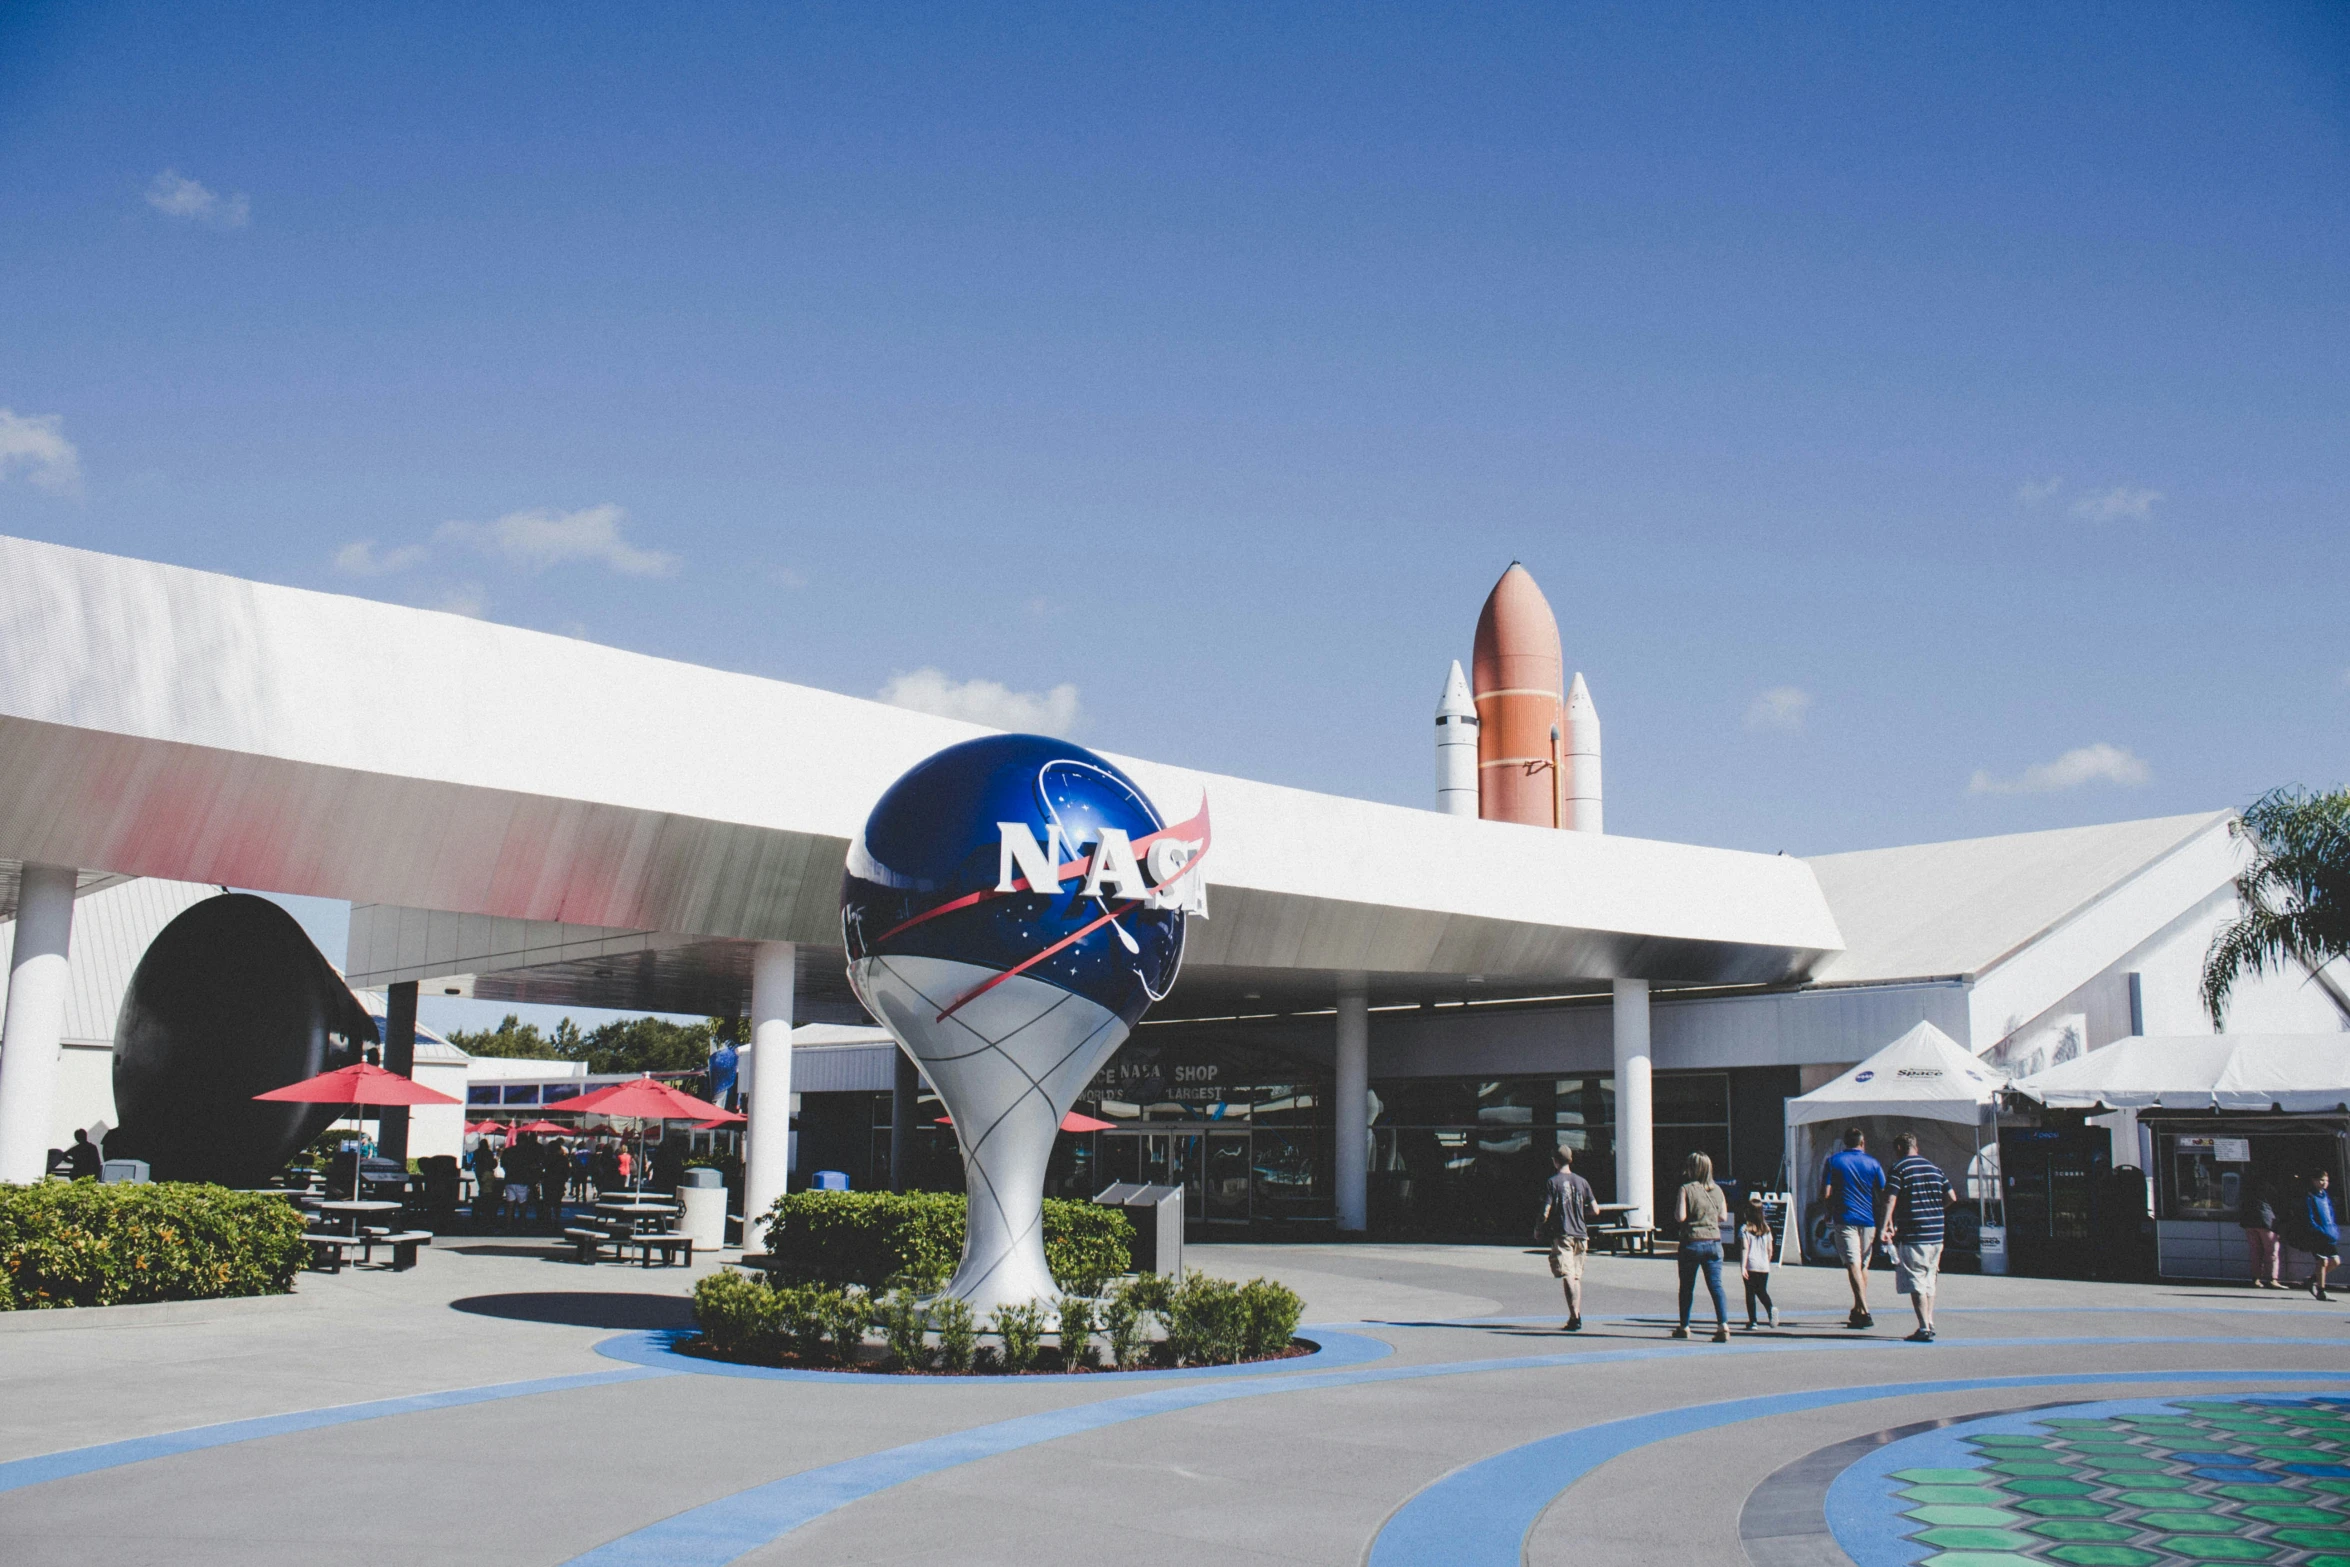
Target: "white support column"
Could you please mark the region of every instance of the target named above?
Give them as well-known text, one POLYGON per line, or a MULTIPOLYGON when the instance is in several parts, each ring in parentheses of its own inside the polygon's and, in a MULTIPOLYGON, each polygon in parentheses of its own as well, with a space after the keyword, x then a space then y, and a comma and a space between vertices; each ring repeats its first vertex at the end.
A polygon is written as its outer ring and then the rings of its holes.
POLYGON ((1337 1230, 1359 1234, 1367 1228, 1367 1174, 1369 1131, 1367 996, 1363 981, 1358 977, 1342 980, 1336 1004, 1334 1105, 1333 1110, 1337 1230))
POLYGON ((1646 980, 1619 979, 1614 982, 1612 1015, 1615 1092, 1615 1133, 1617 1201, 1632 1206, 1627 1223, 1655 1224, 1655 1196, 1653 1184, 1653 1108, 1649 985, 1646 980))
POLYGON ((30 1185, 45 1177, 68 983, 68 955, 77 873, 74 869, 27 864, 22 870, 5 1018, 0 1024, 0 1182, 30 1185))
POLYGON ((796 981, 796 944, 769 940, 756 945, 753 956, 751 1012, 752 1073, 743 1196, 744 1250, 761 1249, 764 1215, 788 1188, 792 1083, 792 1032, 796 981))

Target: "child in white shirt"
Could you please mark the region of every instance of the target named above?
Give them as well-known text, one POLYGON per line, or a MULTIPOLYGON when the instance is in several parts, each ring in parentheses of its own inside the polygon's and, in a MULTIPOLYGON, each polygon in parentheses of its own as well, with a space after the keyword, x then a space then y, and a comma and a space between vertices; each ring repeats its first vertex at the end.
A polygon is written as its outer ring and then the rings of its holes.
POLYGON ((1778 1312, 1770 1294, 1770 1277, 1774 1256, 1774 1237, 1769 1227, 1761 1194, 1748 1195, 1743 1222, 1740 1229, 1742 1278, 1748 1320, 1746 1325, 1748 1332, 1756 1328, 1758 1304, 1766 1313, 1769 1325, 1775 1329, 1779 1326, 1778 1312))

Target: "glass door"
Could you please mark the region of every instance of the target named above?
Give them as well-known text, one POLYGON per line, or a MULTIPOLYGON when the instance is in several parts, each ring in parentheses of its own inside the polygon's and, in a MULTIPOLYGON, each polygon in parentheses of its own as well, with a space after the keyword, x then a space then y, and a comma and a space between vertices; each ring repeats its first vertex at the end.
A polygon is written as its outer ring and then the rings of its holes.
POLYGON ((1207 1133, 1202 1188, 1204 1219, 1209 1222, 1246 1223, 1251 1219, 1251 1136, 1244 1133, 1207 1133))

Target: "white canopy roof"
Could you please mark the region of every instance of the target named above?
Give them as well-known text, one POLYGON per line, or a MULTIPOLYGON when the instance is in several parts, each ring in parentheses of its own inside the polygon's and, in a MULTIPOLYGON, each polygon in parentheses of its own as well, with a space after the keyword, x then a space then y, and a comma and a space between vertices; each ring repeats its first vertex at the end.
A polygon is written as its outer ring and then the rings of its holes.
POLYGON ((2047 1106, 2065 1108, 2330 1111, 2350 1105, 2350 1033, 2305 1035, 2132 1036, 2043 1071, 2014 1084, 2017 1091, 2047 1106))
POLYGON ((1906 1117, 1974 1124, 2005 1082, 1997 1070, 1976 1059, 1932 1024, 1921 1023, 1862 1062, 1816 1090, 1787 1102, 1788 1125, 1874 1116, 1906 1117))

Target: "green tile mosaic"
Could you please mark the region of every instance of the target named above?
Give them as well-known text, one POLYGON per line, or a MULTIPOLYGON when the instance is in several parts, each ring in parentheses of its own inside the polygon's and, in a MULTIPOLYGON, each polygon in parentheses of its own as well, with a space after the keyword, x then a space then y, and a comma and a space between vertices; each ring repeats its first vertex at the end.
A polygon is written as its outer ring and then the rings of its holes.
POLYGON ((2187 1537, 2171 1536, 2157 1542, 2173 1555, 2192 1561, 2274 1562, 2282 1553, 2278 1547, 2239 1537, 2221 1536, 2187 1537))
MULTIPOLYGON (((1912 1509, 1904 1515, 1935 1527, 1999 1527, 2019 1522, 2017 1515, 2003 1508, 1988 1506, 1932 1505, 1912 1509)), ((2320 1523, 2329 1521, 2328 1516, 2320 1514, 2313 1520, 2320 1523)), ((2307 1522, 2312 1520, 2283 1520, 2307 1522)))
POLYGON ((2076 1498, 2035 1498, 2016 1502, 2012 1505, 2019 1511, 2040 1517, 2055 1518, 2108 1518, 2121 1510, 2115 1504, 2076 1498))
POLYGON ((2350 1531, 2335 1529, 2318 1529, 2287 1527, 2274 1530, 2271 1537, 2286 1543, 2309 1549, 2350 1550, 2350 1531))
POLYGON ((2000 1505, 2011 1500, 2004 1492, 1995 1488, 1979 1486, 1910 1486, 1900 1493, 1906 1500, 1927 1505, 2000 1505))
POLYGON ((1964 1437, 1981 1469, 1903 1469, 1904 1529, 1928 1567, 2013 1567, 2019 1563, 2061 1563, 2068 1567, 2182 1567, 2189 1563, 2250 1562, 2280 1567, 2350 1567, 2350 1479, 2291 1475, 2285 1465, 2350 1462, 2350 1412, 2209 1398, 2175 1406, 2179 1413, 2111 1419, 2057 1417, 2032 1421, 2030 1429, 1964 1437))
POLYGON ((2079 1542, 2126 1542, 2135 1538, 2138 1531, 2132 1528, 2108 1522, 2085 1520, 2061 1519, 2041 1522, 2029 1525, 2030 1532, 2052 1540, 2079 1542))
POLYGON ((2018 1551, 2027 1549, 2035 1543, 2031 1537, 2018 1531, 1995 1528, 1929 1528, 1913 1536, 1924 1543, 1946 1550, 1991 1550, 2018 1551))
POLYGON ((2241 1527, 2232 1516, 2223 1513, 2173 1509, 2149 1511, 2140 1514, 2136 1521, 2146 1528, 2167 1532, 2234 1533, 2241 1527))
POLYGON ((2266 1523, 2284 1525, 2323 1526, 2339 1523, 2337 1515, 2320 1508, 2286 1505, 2248 1505, 2239 1510, 2242 1516, 2266 1523))

